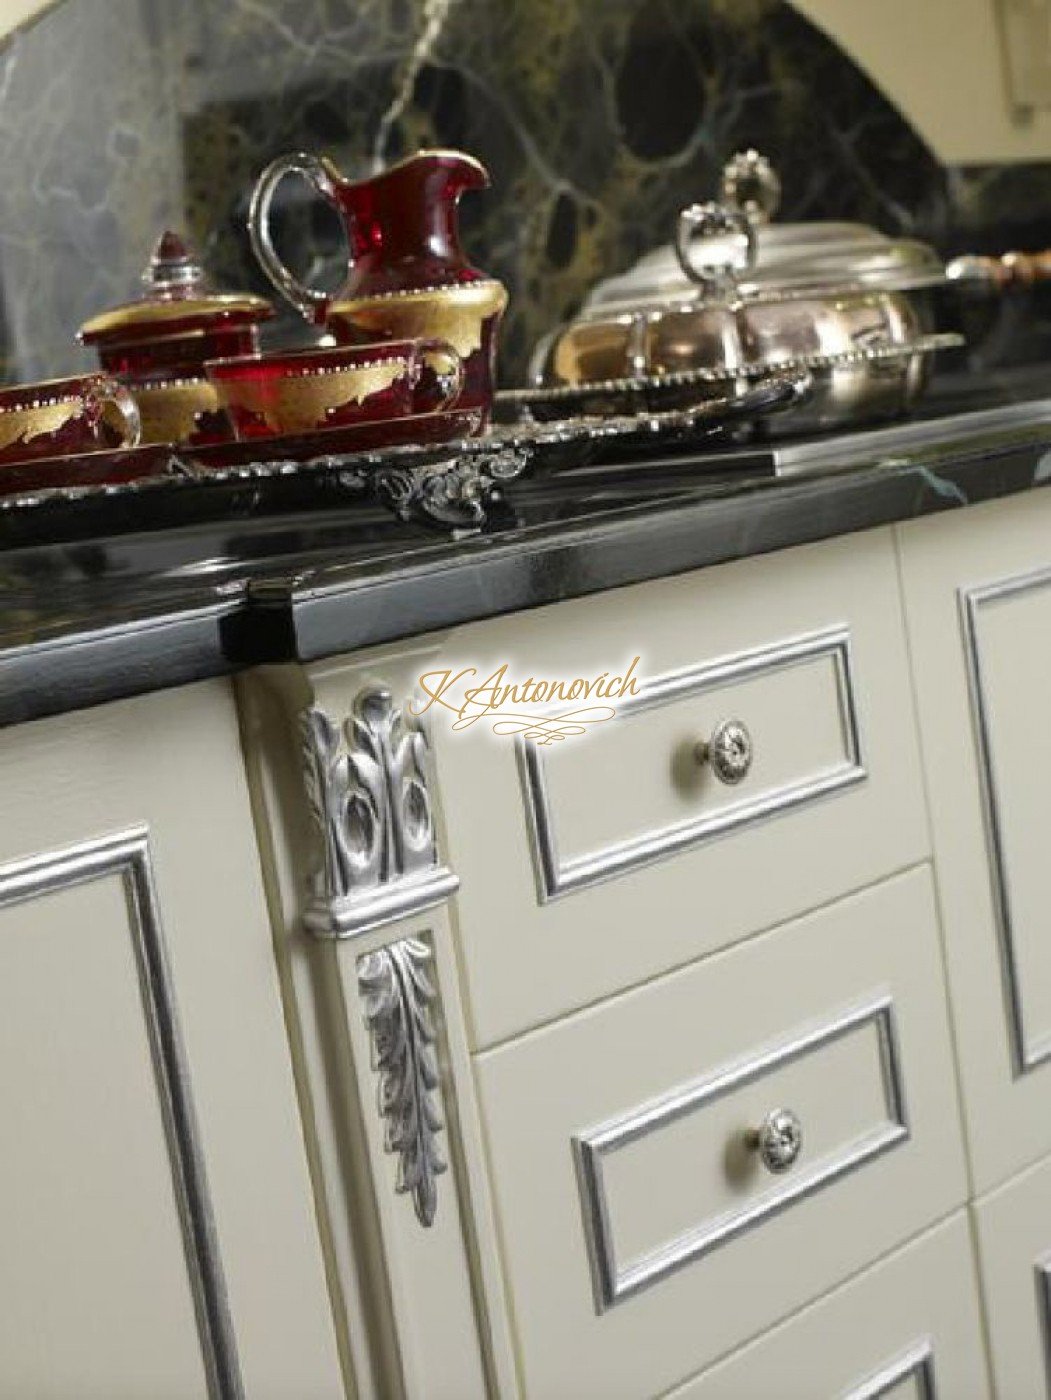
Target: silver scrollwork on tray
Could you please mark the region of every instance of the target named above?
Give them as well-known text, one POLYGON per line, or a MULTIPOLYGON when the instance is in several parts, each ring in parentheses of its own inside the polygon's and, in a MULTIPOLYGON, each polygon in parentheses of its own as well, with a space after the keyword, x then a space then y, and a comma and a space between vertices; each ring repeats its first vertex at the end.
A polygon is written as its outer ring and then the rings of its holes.
POLYGON ((529 453, 522 447, 508 446, 493 450, 463 451, 439 464, 382 466, 375 475, 374 489, 379 499, 402 520, 419 520, 453 528, 475 529, 489 521, 501 485, 521 475, 529 464, 529 453))
POLYGON ((443 1124, 436 1101, 439 1079, 433 1006, 437 994, 429 973, 430 949, 421 941, 405 939, 365 954, 358 961, 358 983, 364 1006, 364 1019, 371 1033, 373 1069, 378 1073, 378 1106, 384 1122, 384 1149, 398 1157, 397 1192, 411 1193, 417 1217, 425 1228, 434 1222, 437 1204, 436 1178, 448 1168, 436 1141, 443 1124))
POLYGON ((320 837, 321 855, 304 921, 310 931, 322 938, 349 938, 441 903, 458 885, 457 877, 438 861, 427 764, 426 741, 420 724, 395 705, 390 690, 376 685, 360 692, 342 730, 320 706, 311 706, 299 716, 306 792, 320 837))

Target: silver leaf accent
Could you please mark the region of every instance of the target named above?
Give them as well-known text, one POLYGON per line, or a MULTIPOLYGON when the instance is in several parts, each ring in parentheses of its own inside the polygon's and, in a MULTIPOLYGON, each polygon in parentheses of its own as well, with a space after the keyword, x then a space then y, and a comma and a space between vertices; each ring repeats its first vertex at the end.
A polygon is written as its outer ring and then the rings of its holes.
POLYGON ((431 1009, 437 995, 427 967, 433 954, 420 940, 404 939, 361 956, 358 961, 358 985, 364 1004, 364 1018, 372 1037, 372 1064, 379 1077, 378 1106, 384 1122, 384 1150, 398 1156, 397 1192, 411 1192, 417 1218, 427 1228, 434 1222, 437 1205, 436 1177, 448 1169, 436 1142, 443 1125, 435 1099, 439 1081, 434 1020, 431 1009))
POLYGON ((346 811, 349 789, 349 766, 347 756, 340 753, 339 731, 329 717, 319 707, 313 707, 300 714, 300 729, 304 760, 304 778, 309 804, 323 844, 324 862, 317 879, 320 888, 334 896, 346 895, 352 886, 354 858, 347 837, 346 811))
POLYGON ((348 937, 437 904, 457 887, 456 876, 438 863, 425 737, 418 724, 395 705, 389 689, 375 685, 360 692, 342 732, 319 706, 311 706, 300 715, 305 791, 320 838, 321 858, 312 880, 312 901, 305 914, 306 926, 319 936, 348 937))

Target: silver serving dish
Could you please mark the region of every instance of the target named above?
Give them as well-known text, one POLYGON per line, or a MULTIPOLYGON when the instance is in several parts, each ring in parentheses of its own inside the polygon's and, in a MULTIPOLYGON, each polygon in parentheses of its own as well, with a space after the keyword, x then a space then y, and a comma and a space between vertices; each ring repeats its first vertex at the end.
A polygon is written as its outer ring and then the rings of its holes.
POLYGON ((723 202, 693 205, 680 214, 674 244, 647 255, 628 273, 596 286, 578 317, 540 343, 531 366, 533 384, 546 387, 594 385, 612 381, 703 373, 716 380, 809 370, 814 384, 807 404, 781 422, 793 430, 867 422, 907 411, 925 389, 932 353, 963 344, 956 334, 933 335, 923 289, 946 284, 946 269, 932 249, 914 240, 891 239, 859 224, 768 224, 780 191, 775 175, 763 158, 750 152, 735 158, 723 174, 723 202))

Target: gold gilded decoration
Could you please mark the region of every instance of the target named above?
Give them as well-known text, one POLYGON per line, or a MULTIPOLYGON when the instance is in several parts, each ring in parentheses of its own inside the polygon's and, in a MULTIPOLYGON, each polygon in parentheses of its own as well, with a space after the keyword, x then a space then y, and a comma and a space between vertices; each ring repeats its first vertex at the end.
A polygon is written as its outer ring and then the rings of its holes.
POLYGON ((613 719, 617 712, 613 704, 589 705, 555 713, 524 710, 523 705, 544 705, 549 711, 554 703, 596 699, 607 701, 637 695, 639 683, 635 673, 640 658, 636 655, 622 674, 553 679, 537 679, 531 675, 521 682, 508 680, 508 663, 503 663, 480 681, 476 667, 435 670, 421 675, 418 682, 425 698, 409 710, 417 718, 436 704, 456 715, 451 729, 461 732, 484 720, 496 736, 517 736, 543 747, 585 733, 589 727, 613 719))
POLYGON ((398 292, 334 303, 327 312, 327 321, 337 326, 342 322, 355 329, 399 339, 441 339, 452 345, 461 357, 466 358, 481 347, 483 323, 503 312, 508 300, 506 289, 495 278, 471 283, 398 292))
POLYGON ((100 313, 83 324, 78 333, 79 340, 107 335, 122 329, 156 322, 177 321, 206 316, 214 318, 236 314, 262 319, 272 315, 272 308, 263 298, 247 295, 216 293, 203 298, 143 301, 130 304, 100 313))
POLYGON ((85 410, 85 403, 80 397, 73 396, 64 398, 44 400, 9 408, 0 409, 0 451, 18 442, 25 442, 37 437, 55 433, 69 421, 82 417, 85 410))
POLYGON ((283 433, 306 431, 325 425, 328 412, 354 404, 360 405, 410 374, 410 363, 405 357, 392 357, 337 369, 308 370, 263 380, 253 378, 221 380, 220 394, 226 407, 235 407, 260 416, 271 431, 283 433))
POLYGON ((132 391, 140 412, 142 426, 140 442, 145 443, 181 442, 189 438, 196 429, 196 415, 201 412, 217 412, 220 406, 218 392, 208 380, 201 378, 187 378, 140 384, 132 391))

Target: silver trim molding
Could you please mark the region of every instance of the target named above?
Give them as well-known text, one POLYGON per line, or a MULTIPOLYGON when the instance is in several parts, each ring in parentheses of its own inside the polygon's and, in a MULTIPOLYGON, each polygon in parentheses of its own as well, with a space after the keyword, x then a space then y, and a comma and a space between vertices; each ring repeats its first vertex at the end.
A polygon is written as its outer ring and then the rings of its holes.
POLYGON ((364 1019, 371 1033, 373 1068, 379 1076, 378 1105, 385 1124, 385 1151, 398 1155, 397 1191, 411 1193, 418 1221, 425 1227, 433 1225, 437 1207, 437 1176, 448 1169, 436 1142, 443 1125, 435 1099, 439 1084, 435 1026, 432 1010, 437 994, 427 968, 433 954, 425 943, 407 938, 362 955, 358 961, 358 985, 364 1005, 364 1019))
POLYGON ((842 1400, 879 1400, 904 1381, 912 1378, 916 1379, 921 1400, 936 1400, 933 1345, 930 1338, 925 1338, 912 1346, 906 1352, 844 1396, 842 1400))
POLYGON ((866 778, 855 698, 849 628, 841 626, 670 673, 646 682, 637 696, 618 703, 616 721, 645 710, 794 665, 829 657, 834 665, 846 752, 842 764, 798 782, 772 789, 708 813, 595 850, 564 858, 560 856, 542 754, 537 746, 519 739, 517 745, 537 875, 538 897, 543 902, 666 857, 744 825, 760 821, 852 786, 866 778))
POLYGON ((978 765, 986 842, 1014 1076, 1019 1077, 1051 1059, 1051 1032, 1046 1032, 1033 1042, 1026 1030, 1007 870, 988 701, 985 691, 978 633, 979 612, 983 605, 1051 585, 1051 567, 980 586, 958 590, 965 664, 979 761, 978 765))
POLYGON ((99 879, 115 876, 121 880, 126 896, 143 1006, 166 1137, 210 1395, 216 1400, 243 1400, 244 1394, 191 1092, 188 1068, 177 1018, 146 828, 135 829, 0 866, 0 909, 99 879))
POLYGON ((426 740, 420 724, 395 705, 389 690, 378 685, 359 692, 342 734, 331 718, 319 706, 311 706, 299 716, 306 792, 320 837, 322 856, 304 921, 310 932, 323 939, 348 939, 440 904, 459 886, 457 876, 438 863, 432 804, 426 760, 426 740))
POLYGON ((796 1035, 745 1060, 735 1062, 703 1078, 572 1139, 597 1311, 602 1312, 661 1280, 734 1237, 909 1139, 909 1129, 892 999, 885 995, 796 1035), (879 1039, 881 1071, 889 1120, 840 1151, 784 1176, 779 1190, 689 1230, 659 1248, 625 1264, 618 1262, 603 1173, 604 1158, 780 1067, 815 1052, 867 1025, 875 1025, 879 1039))
POLYGON ((1044 1362, 1045 1380, 1047 1396, 1051 1397, 1051 1251, 1040 1258, 1035 1265, 1035 1278, 1044 1362))

